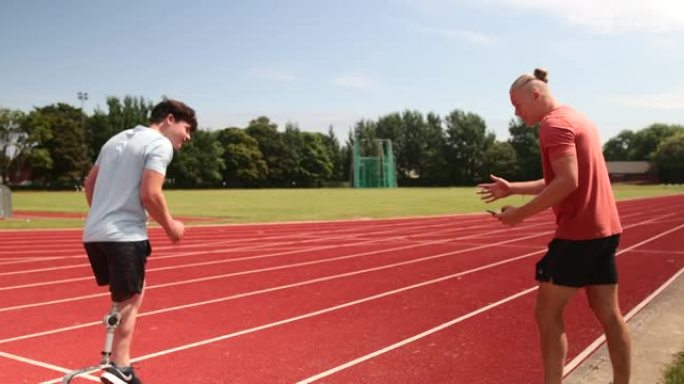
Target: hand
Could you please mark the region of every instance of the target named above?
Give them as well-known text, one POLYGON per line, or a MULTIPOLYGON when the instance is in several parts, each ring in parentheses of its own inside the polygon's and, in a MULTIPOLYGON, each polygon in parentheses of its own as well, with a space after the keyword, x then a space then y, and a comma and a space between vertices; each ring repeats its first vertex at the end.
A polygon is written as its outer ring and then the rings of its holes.
POLYGON ((521 223, 525 219, 521 214, 520 210, 516 207, 512 206, 505 206, 500 210, 502 211, 494 216, 503 224, 511 226, 514 226, 521 223))
POLYGON ((171 228, 170 228, 166 231, 167 235, 174 243, 178 242, 183 238, 185 230, 185 226, 182 222, 177 220, 173 220, 171 228))
POLYGON ((501 198, 511 195, 511 187, 509 182, 505 179, 490 175, 490 178, 495 182, 491 183, 483 183, 476 186, 480 189, 476 192, 480 195, 481 200, 483 200, 487 203, 493 202, 501 198))

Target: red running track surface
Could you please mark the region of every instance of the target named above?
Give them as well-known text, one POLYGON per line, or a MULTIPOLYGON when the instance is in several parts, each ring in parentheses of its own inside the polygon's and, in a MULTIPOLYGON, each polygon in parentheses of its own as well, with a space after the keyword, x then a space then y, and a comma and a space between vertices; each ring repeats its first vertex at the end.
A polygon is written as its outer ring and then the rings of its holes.
MULTIPOLYGON (((155 228, 150 233, 154 251, 148 263, 146 296, 139 316, 132 353, 145 384, 168 383, 534 383, 542 380, 533 310, 536 290, 533 268, 552 236, 553 216, 547 211, 514 228, 503 227, 486 213, 425 218, 285 224, 192 227, 183 242, 174 246, 155 228)), ((107 291, 95 285, 77 231, 0 231, 0 366, 0 383, 60 383, 64 372, 97 363, 105 336, 101 320, 110 305, 107 291)), ((619 202, 624 229, 618 260, 621 307, 630 318, 647 302, 648 297, 684 270, 684 253, 680 248, 684 227, 684 195, 619 202)), ((581 291, 572 301, 565 316, 570 345, 567 370, 571 370, 594 348, 601 333, 581 291)), ((76 380, 71 383, 97 382, 98 371, 76 380)))

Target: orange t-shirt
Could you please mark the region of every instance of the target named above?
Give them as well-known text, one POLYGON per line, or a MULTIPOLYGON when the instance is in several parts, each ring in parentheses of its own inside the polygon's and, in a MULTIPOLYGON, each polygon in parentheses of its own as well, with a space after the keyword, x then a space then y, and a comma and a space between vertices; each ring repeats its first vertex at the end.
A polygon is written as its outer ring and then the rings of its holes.
POLYGON ((539 134, 544 178, 547 186, 555 177, 551 164, 553 160, 570 155, 576 156, 578 168, 578 188, 559 203, 553 207, 557 220, 556 238, 572 240, 586 240, 611 236, 622 232, 620 221, 605 162, 597 129, 593 123, 582 114, 567 106, 560 106, 545 116, 541 122, 539 134))

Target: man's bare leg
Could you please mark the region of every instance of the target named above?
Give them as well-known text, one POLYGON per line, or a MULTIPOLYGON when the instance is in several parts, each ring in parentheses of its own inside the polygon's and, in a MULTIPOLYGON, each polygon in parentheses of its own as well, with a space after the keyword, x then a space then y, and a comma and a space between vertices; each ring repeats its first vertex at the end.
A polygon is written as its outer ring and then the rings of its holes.
POLYGON ((121 314, 121 323, 115 331, 114 339, 112 349, 112 356, 111 360, 118 366, 125 367, 130 365, 130 350, 137 316, 144 294, 137 294, 122 302, 118 303, 118 307, 121 314))
POLYGON ((535 315, 540 337, 541 351, 544 370, 544 384, 562 384, 563 370, 567 352, 567 337, 564 330, 563 313, 565 307, 577 290, 577 288, 556 285, 546 282, 540 282, 535 312, 535 315))
POLYGON ((594 285, 585 287, 590 306, 594 314, 601 324, 605 334, 610 357, 613 369, 613 384, 629 384, 631 368, 631 349, 629 332, 619 307, 618 298, 618 291, 617 284, 611 284, 607 285, 594 285))

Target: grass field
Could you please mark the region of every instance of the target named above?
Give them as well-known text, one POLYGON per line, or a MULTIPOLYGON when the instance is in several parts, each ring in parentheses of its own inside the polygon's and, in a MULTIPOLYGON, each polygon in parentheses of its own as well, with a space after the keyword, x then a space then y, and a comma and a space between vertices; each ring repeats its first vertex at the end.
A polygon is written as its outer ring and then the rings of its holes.
MULTIPOLYGON (((386 189, 271 189, 249 190, 170 190, 166 192, 169 207, 175 216, 214 218, 213 223, 239 223, 374 218, 452 214, 457 213, 480 212, 487 206, 479 200, 474 187, 456 188, 408 188, 386 189)), ((85 215, 87 208, 83 192, 16 192, 12 194, 14 211, 37 211, 79 213, 85 215)), ((36 218, 28 219, 17 218, 9 220, 0 220, 0 229, 21 228, 66 228, 82 226, 82 218, 63 219, 59 218, 36 218)), ((684 185, 671 186, 653 185, 647 186, 625 185, 614 185, 617 199, 684 193, 684 185)), ((492 205, 497 208, 505 204, 519 205, 530 197, 514 196, 492 205)))
POLYGON ((680 352, 672 363, 665 372, 663 380, 659 383, 666 384, 680 384, 684 383, 684 352, 680 352))

